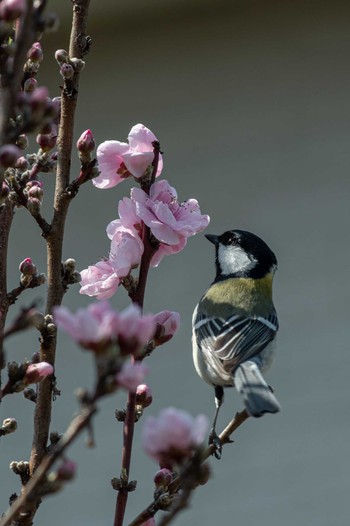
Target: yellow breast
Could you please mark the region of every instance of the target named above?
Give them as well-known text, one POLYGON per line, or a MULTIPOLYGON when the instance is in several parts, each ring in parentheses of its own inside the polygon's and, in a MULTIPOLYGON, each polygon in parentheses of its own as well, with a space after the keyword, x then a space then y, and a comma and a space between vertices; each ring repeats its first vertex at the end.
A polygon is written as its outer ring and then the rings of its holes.
POLYGON ((206 314, 227 317, 233 311, 246 316, 247 313, 262 316, 269 313, 273 304, 272 301, 272 285, 273 275, 269 273, 265 277, 260 279, 242 278, 230 278, 213 284, 204 295, 201 301, 201 308, 206 314))

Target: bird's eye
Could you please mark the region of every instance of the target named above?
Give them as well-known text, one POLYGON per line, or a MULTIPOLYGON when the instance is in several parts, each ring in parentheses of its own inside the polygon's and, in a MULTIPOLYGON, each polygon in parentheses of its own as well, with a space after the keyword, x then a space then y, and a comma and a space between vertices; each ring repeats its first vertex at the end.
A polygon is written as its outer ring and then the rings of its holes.
POLYGON ((236 236, 233 234, 228 232, 228 233, 225 234, 224 237, 223 241, 225 245, 235 245, 237 242, 236 236))

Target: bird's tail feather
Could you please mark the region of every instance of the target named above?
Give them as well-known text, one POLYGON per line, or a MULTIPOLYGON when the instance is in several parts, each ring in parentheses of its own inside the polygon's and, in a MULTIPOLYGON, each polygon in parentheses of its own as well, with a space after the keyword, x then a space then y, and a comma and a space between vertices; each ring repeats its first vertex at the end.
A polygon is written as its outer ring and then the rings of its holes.
POLYGON ((242 395, 247 412, 254 417, 259 417, 266 413, 275 413, 279 412, 281 408, 279 403, 268 385, 263 378, 257 365, 252 361, 247 361, 238 366, 234 373, 234 380, 237 391, 242 395))

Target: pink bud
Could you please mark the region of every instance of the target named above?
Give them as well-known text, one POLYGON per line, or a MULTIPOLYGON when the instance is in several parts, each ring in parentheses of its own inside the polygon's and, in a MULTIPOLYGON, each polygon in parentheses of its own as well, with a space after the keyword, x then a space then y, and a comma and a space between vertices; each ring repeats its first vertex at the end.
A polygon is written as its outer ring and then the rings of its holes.
POLYGON ((165 343, 170 340, 178 329, 180 324, 180 317, 179 313, 165 310, 160 312, 153 318, 157 325, 157 327, 154 338, 156 346, 161 345, 165 343))
POLYGON ((36 138, 37 143, 41 148, 44 152, 48 151, 54 148, 56 144, 57 140, 57 131, 52 132, 54 133, 46 134, 38 134, 36 138))
POLYGON ((31 77, 27 79, 24 84, 24 92, 26 93, 30 93, 34 91, 38 86, 38 83, 36 79, 32 77, 31 77))
POLYGON ((30 103, 32 107, 33 110, 36 110, 40 108, 44 109, 47 103, 48 97, 48 90, 46 87, 42 86, 34 90, 31 95, 30 99, 30 103))
POLYGON ((45 377, 53 374, 54 370, 53 366, 46 362, 38 362, 40 363, 30 364, 27 369, 24 378, 26 384, 34 383, 38 383, 45 377))
POLYGON ((12 21, 21 16, 25 12, 26 8, 26 0, 3 0, 0 5, 0 18, 6 21, 12 21))
POLYGON ((28 257, 20 263, 19 268, 19 269, 22 274, 29 275, 34 275, 37 273, 37 269, 35 265, 33 263, 31 259, 31 258, 28 257))
POLYGON ((59 65, 61 65, 68 62, 69 60, 69 56, 67 51, 63 49, 58 49, 55 53, 55 58, 59 65))
POLYGON ((14 165, 19 157, 20 157, 21 153, 20 149, 16 146, 12 144, 6 144, 0 148, 0 165, 1 165, 6 168, 9 167, 14 166, 14 165))
POLYGON ((74 69, 70 64, 64 63, 61 67, 60 69, 60 73, 63 78, 66 79, 70 79, 73 77, 74 73, 74 69))
POLYGON ((31 60, 32 62, 36 62, 41 63, 43 59, 43 54, 41 46, 39 42, 35 42, 29 50, 27 54, 27 58, 31 60))
POLYGON ((151 405, 153 399, 151 390, 148 385, 144 384, 141 384, 137 386, 136 393, 136 404, 145 408, 151 405))
POLYGON ((85 153, 90 153, 94 150, 95 146, 95 141, 92 133, 90 129, 89 129, 85 131, 84 131, 79 138, 76 144, 76 146, 79 152, 82 153, 87 154, 85 153))
POLYGON ((57 478, 58 480, 67 481, 73 479, 76 473, 77 468, 77 464, 74 461, 70 460, 65 460, 58 469, 57 472, 57 478))
POLYGON ((162 470, 157 471, 154 477, 154 482, 157 487, 161 487, 165 488, 168 487, 172 480, 172 473, 169 469, 165 468, 161 469, 162 470))
POLYGON ((142 523, 142 525, 140 526, 156 526, 156 523, 154 518, 152 516, 151 518, 146 521, 147 522, 142 523))

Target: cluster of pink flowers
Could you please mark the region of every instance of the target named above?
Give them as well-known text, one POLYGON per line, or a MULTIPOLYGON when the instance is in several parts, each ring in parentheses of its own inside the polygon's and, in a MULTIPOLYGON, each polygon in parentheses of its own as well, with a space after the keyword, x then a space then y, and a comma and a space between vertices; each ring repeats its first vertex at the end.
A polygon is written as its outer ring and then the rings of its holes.
POLYGON ((208 428, 208 418, 204 415, 199 415, 194 418, 187 412, 170 407, 161 411, 158 418, 151 416, 146 419, 143 427, 142 434, 143 446, 146 453, 153 458, 158 461, 161 466, 171 469, 175 464, 180 463, 185 459, 191 456, 195 450, 204 442, 208 428))
POLYGON ((140 308, 136 305, 132 305, 121 312, 114 311, 106 300, 92 304, 85 308, 81 308, 74 314, 67 308, 63 306, 54 308, 54 320, 57 326, 65 331, 75 341, 84 348, 99 352, 107 350, 112 343, 117 343, 124 354, 135 354, 146 345, 158 333, 162 334, 162 341, 158 341, 158 346, 173 337, 179 326, 179 316, 178 312, 163 311, 155 315, 148 314, 143 315, 140 308))
MULTIPOLYGON (((152 185, 148 194, 140 188, 132 188, 130 198, 124 198, 119 203, 118 210, 119 218, 111 222, 107 227, 107 235, 111 241, 109 257, 89 267, 81 272, 81 293, 101 299, 107 299, 115 293, 122 279, 128 275, 132 269, 139 265, 144 251, 144 245, 142 239, 143 225, 148 226, 152 234, 158 241, 158 247, 151 261, 151 266, 157 266, 164 256, 179 252, 185 247, 188 238, 205 229, 209 222, 209 216, 201 214, 198 202, 193 198, 182 203, 178 201, 177 192, 165 179, 152 185)), ((129 135, 129 144, 116 141, 106 141, 97 148, 100 176, 92 181, 98 188, 109 188, 116 185, 126 177, 132 174, 137 180, 151 171, 154 156, 152 143, 156 140, 154 134, 143 125, 139 124, 132 128, 129 135)), ((163 163, 160 155, 157 176, 161 174, 163 163)))

